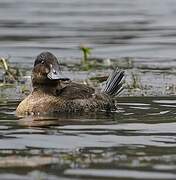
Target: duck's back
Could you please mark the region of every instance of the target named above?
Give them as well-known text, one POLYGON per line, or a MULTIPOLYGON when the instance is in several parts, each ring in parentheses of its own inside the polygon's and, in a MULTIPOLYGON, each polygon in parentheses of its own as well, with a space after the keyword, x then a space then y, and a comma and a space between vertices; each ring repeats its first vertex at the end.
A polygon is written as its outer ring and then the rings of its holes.
POLYGON ((99 91, 95 91, 95 89, 86 85, 82 84, 79 84, 74 82, 70 82, 69 84, 62 89, 61 90, 58 95, 58 97, 62 99, 67 106, 63 108, 59 108, 65 110, 68 112, 69 111, 75 112, 73 111, 95 111, 108 110, 111 108, 109 107, 114 108, 114 102, 108 95, 104 93, 99 91))
POLYGON ((61 83, 61 85, 59 86, 63 87, 58 90, 57 91, 57 96, 61 97, 65 99, 71 100, 82 99, 86 99, 90 98, 94 95, 95 91, 95 89, 86 85, 73 82, 69 81, 70 82, 65 82, 61 83))

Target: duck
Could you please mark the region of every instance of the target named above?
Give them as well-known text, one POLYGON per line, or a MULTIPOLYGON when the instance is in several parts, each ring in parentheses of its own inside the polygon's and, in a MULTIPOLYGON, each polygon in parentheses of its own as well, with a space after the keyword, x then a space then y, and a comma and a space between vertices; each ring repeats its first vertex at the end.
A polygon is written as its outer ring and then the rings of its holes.
POLYGON ((45 51, 41 53, 36 57, 32 71, 31 79, 32 85, 32 92, 23 100, 20 103, 17 107, 16 112, 16 116, 39 115, 61 113, 86 112, 110 111, 117 110, 117 106, 115 101, 115 97, 122 91, 123 85, 124 71, 117 68, 111 73, 106 82, 104 86, 101 90, 97 90, 94 88, 84 84, 78 83, 73 81, 69 78, 63 76, 58 60, 55 55, 50 52, 45 51))

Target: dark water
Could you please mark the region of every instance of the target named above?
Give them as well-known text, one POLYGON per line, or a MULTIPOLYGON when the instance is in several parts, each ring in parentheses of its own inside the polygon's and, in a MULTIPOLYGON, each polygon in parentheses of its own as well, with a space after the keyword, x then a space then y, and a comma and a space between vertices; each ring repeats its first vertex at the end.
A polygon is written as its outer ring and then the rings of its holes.
POLYGON ((119 108, 118 112, 108 114, 70 115, 52 117, 42 117, 17 119, 14 114, 17 102, 9 101, 1 101, 0 106, 0 171, 0 179, 28 179, 83 179, 168 179, 176 179, 176 115, 176 103, 175 98, 170 97, 156 98, 149 97, 141 98, 130 97, 126 98, 118 98, 119 104, 119 108))
POLYGON ((31 63, 36 55, 43 50, 49 50, 53 52, 58 56, 63 57, 81 57, 79 47, 81 43, 85 44, 93 48, 92 56, 107 58, 124 56, 137 57, 156 57, 175 58, 176 54, 175 48, 176 40, 176 23, 175 19, 176 15, 176 0, 170 0, 98 0, 50 0, 32 0, 28 1, 20 0, 0 0, 0 56, 6 56, 10 55, 13 62, 22 62, 31 63))

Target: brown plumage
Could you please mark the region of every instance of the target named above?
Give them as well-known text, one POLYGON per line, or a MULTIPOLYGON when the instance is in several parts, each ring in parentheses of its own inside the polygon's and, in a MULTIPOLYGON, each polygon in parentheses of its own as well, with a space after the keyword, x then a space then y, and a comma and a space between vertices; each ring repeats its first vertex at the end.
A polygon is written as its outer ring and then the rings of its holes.
POLYGON ((22 116, 32 114, 43 114, 65 112, 75 112, 80 111, 78 112, 89 111, 108 111, 116 109, 115 103, 113 97, 119 93, 122 89, 122 85, 121 81, 125 73, 116 69, 109 78, 104 89, 100 93, 93 88, 83 84, 79 84, 71 81, 70 79, 62 77, 57 59, 54 55, 48 52, 44 52, 37 56, 35 61, 34 66, 32 73, 32 80, 33 90, 30 95, 25 98, 18 106, 16 112, 17 116, 22 116))

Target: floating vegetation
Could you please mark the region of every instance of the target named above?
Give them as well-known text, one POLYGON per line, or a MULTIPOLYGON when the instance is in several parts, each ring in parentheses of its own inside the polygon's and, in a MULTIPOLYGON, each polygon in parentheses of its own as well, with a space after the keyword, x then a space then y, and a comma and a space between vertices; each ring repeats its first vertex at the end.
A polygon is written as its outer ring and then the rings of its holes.
POLYGON ((95 76, 90 78, 89 79, 93 81, 98 81, 96 82, 101 83, 107 80, 108 78, 108 76, 97 76, 99 75, 95 76))
POLYGON ((111 59, 106 59, 94 58, 90 58, 92 48, 88 47, 84 46, 86 45, 82 45, 81 44, 80 49, 82 52, 82 58, 81 63, 80 70, 84 70, 86 71, 94 69, 104 69, 108 67, 113 68, 112 62, 111 59))
MULTIPOLYGON (((101 89, 102 84, 99 84, 105 82, 112 70, 117 67, 121 69, 126 69, 125 72, 126 75, 125 80, 125 86, 124 90, 121 95, 126 96, 151 96, 176 95, 175 76, 176 72, 174 68, 170 68, 170 70, 166 70, 165 66, 169 67, 168 64, 163 64, 163 69, 158 70, 157 68, 152 70, 151 68, 153 65, 152 61, 145 61, 145 59, 140 61, 138 59, 134 58, 127 57, 110 59, 108 58, 94 58, 90 57, 92 49, 85 46, 81 46, 80 48, 82 52, 82 59, 66 59, 62 65, 65 72, 76 71, 76 77, 75 81, 80 81, 91 86, 96 87, 101 89)), ((18 99, 30 93, 31 87, 31 80, 30 75, 32 70, 28 68, 20 68, 10 63, 8 58, 3 58, 3 56, 0 60, 0 97, 8 97, 18 99)))
POLYGON ((134 72, 134 70, 130 70, 126 71, 126 76, 124 85, 125 95, 130 96, 145 96, 147 91, 150 91, 148 87, 149 86, 145 86, 144 88, 144 83, 141 78, 141 72, 137 69, 136 68, 134 72))
POLYGON ((142 87, 139 76, 136 74, 133 73, 133 72, 131 73, 132 79, 131 88, 134 89, 142 89, 142 87))
POLYGON ((8 59, 1 57, 0 60, 0 97, 11 98, 17 98, 25 94, 29 93, 29 89, 26 84, 26 81, 22 80, 25 78, 21 75, 26 73, 26 71, 18 68, 19 67, 13 67, 11 63, 8 60, 8 59), (25 87, 27 88, 24 88, 25 87))
POLYGON ((21 86, 21 92, 22 94, 29 95, 30 91, 30 89, 28 85, 26 84, 22 85, 21 86))
POLYGON ((21 71, 16 67, 12 67, 8 60, 9 59, 6 59, 2 57, 0 59, 0 69, 2 69, 2 73, 1 86, 4 85, 8 84, 12 84, 19 81, 19 77, 21 77, 21 71))

